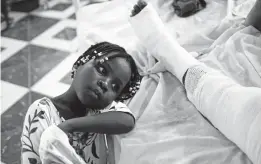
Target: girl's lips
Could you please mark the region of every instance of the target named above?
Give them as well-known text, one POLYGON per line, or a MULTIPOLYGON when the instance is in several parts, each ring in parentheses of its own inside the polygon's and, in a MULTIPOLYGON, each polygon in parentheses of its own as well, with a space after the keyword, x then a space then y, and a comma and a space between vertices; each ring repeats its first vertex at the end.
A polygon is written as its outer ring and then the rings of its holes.
POLYGON ((90 91, 94 94, 97 99, 100 99, 102 95, 101 92, 97 89, 90 88, 90 91))
POLYGON ((101 93, 98 89, 94 89, 94 93, 96 94, 99 99, 100 99, 102 94, 101 93))

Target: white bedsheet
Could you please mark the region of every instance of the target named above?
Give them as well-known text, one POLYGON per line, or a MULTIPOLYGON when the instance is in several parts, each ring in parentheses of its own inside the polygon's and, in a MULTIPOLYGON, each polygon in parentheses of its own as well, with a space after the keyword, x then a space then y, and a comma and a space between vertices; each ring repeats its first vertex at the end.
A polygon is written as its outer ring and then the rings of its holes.
MULTIPOLYGON (((77 29, 79 40, 81 50, 88 48, 89 44, 105 39, 122 45, 131 49, 134 44, 138 44, 137 39, 134 34, 128 22, 129 15, 133 5, 135 4, 136 0, 114 0, 106 2, 103 3, 95 4, 83 7, 78 11, 77 16, 78 24, 77 29)), ((180 18, 174 14, 171 4, 174 0, 148 0, 155 8, 158 12, 161 18, 167 27, 172 36, 176 36, 180 44, 184 45, 183 44, 190 40, 191 36, 214 27, 225 17, 226 13, 226 0, 207 0, 208 4, 207 8, 192 16, 187 18, 180 18)))
MULTIPOLYGON (((137 118, 136 127, 131 133, 114 137, 114 146, 116 163, 129 164, 154 164, 152 163, 169 164, 175 163, 184 164, 201 164, 205 163, 218 164, 228 163, 235 164, 247 164, 251 163, 244 153, 230 141, 227 139, 204 118, 187 99, 184 89, 175 77, 166 72, 158 72, 144 77, 139 91, 136 95, 129 103, 129 107, 137 118)), ((91 5, 83 8, 78 12, 78 36, 80 39, 80 52, 86 49, 92 44, 104 40, 110 41, 124 46, 135 59, 141 71, 146 74, 148 69, 156 65, 154 60, 141 45, 131 29, 128 19, 131 7, 136 2, 132 0, 125 1, 121 0, 114 0, 114 1, 98 4, 91 5)), ((214 48, 208 49, 218 37, 218 36, 229 28, 228 23, 223 23, 219 28, 215 28, 225 16, 226 12, 226 2, 222 0, 218 0, 208 1, 208 5, 206 9, 191 17, 185 19, 175 16, 171 7, 171 0, 150 0, 156 9, 173 37, 176 36, 179 42, 189 51, 197 51, 209 54, 214 48)), ((246 73, 236 74, 233 78, 243 84, 251 86, 260 84, 260 73, 247 65, 242 65, 248 67, 242 71, 246 72, 250 80, 245 79, 246 73)), ((229 60, 216 58, 215 53, 208 55, 202 56, 201 60, 216 68, 233 71, 236 71, 237 67, 230 69, 225 69, 227 65, 234 61, 241 61, 232 56, 229 60), (219 61, 224 62, 224 67, 219 67, 219 61)), ((255 65, 258 69, 261 61, 259 56, 250 55, 255 65)), ((251 54, 255 54, 260 52, 257 46, 261 43, 256 39, 246 43, 256 43, 254 50, 251 54)), ((251 52, 252 48, 247 48, 247 52, 251 52)), ((243 56, 241 59, 247 63, 243 56)), ((232 71, 227 75, 233 75, 232 71)))

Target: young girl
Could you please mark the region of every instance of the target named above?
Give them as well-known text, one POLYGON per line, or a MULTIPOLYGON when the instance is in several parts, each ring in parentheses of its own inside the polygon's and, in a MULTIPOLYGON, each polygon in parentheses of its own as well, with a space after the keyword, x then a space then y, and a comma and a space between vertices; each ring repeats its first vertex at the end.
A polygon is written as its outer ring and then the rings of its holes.
MULTIPOLYGON (((73 66, 71 74, 73 81, 69 89, 64 94, 50 99, 46 97, 35 101, 30 107, 25 117, 21 139, 22 145, 22 164, 51 163, 79 163, 79 161, 83 163, 97 163, 103 157, 98 153, 104 150, 104 145, 101 145, 98 133, 105 134, 117 134, 126 133, 132 130, 135 123, 135 119, 131 112, 122 101, 126 100, 132 97, 138 90, 141 78, 139 74, 133 58, 120 46, 106 42, 102 42, 92 46, 77 59, 73 66), (57 151, 57 155, 51 157, 48 153, 38 154, 47 149, 42 148, 47 145, 48 139, 47 140, 42 136, 43 132, 52 130, 49 136, 56 135, 57 139, 60 137, 65 137, 60 140, 61 143, 65 142, 71 151, 62 152, 63 149, 57 151)), ((50 151, 64 144, 54 143, 51 147, 50 151)))

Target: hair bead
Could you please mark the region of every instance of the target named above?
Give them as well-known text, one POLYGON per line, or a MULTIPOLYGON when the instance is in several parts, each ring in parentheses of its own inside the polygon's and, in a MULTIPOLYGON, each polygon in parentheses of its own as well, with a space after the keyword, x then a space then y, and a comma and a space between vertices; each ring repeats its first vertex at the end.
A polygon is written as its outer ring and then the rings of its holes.
POLYGON ((102 59, 101 58, 100 63, 103 63, 104 61, 104 59, 102 59))

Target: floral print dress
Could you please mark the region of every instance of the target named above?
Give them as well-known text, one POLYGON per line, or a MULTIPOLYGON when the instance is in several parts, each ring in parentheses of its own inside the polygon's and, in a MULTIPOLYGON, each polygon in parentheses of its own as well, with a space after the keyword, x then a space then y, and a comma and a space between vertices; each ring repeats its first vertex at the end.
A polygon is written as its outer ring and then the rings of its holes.
MULTIPOLYGON (((103 134, 89 133, 75 132, 68 134, 66 134, 56 126, 65 120, 60 116, 58 111, 53 104, 50 99, 46 98, 41 98, 43 99, 36 100, 29 108, 25 117, 21 138, 22 148, 22 157, 21 155, 22 164, 37 164, 52 163, 56 161, 55 163, 66 163, 64 162, 75 164, 77 163, 82 164, 91 164, 106 163, 106 142, 103 134), (55 136, 55 143, 50 143, 49 138, 55 136), (57 154, 55 157, 50 155, 55 150, 57 154), (65 143, 66 147, 60 148, 65 143), (65 160, 60 160, 63 158, 68 158, 65 160), (58 158, 56 159, 47 159, 49 158, 58 158), (45 132, 46 135, 41 135, 45 132)), ((90 113, 91 115, 105 112, 114 111, 125 112, 130 114, 133 116, 131 112, 125 104, 113 102, 113 103, 103 110, 99 111, 95 113, 90 113)))

